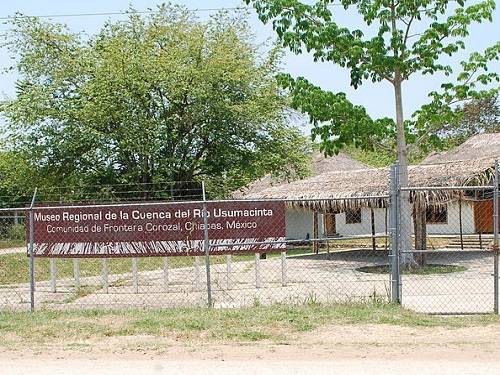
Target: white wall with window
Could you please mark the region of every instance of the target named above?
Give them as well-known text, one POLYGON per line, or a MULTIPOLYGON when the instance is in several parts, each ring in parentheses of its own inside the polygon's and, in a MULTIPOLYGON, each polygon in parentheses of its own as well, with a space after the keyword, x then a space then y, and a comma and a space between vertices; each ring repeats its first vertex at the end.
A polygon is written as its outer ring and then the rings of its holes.
MULTIPOLYGON (((336 214, 336 230, 338 234, 342 236, 365 235, 370 235, 372 232, 371 208, 359 208, 336 214)), ((386 223, 386 208, 374 208, 373 212, 375 228, 375 233, 380 234, 385 233, 386 223)))
MULTIPOLYGON (((426 215, 428 234, 437 234, 456 235, 460 234, 460 206, 457 201, 453 201, 434 209, 429 209, 426 215)), ((351 210, 343 213, 336 214, 336 230, 338 234, 342 236, 363 235, 370 235, 372 231, 371 226, 371 210, 368 208, 362 208, 360 213, 351 210)), ((474 211, 473 203, 465 201, 461 203, 462 229, 462 234, 475 234, 474 211)), ((378 234, 385 233, 386 217, 386 210, 383 208, 374 208, 374 214, 375 232, 378 234)))
MULTIPOLYGON (((426 217, 427 221, 427 234, 460 234, 460 204, 456 201, 451 201, 440 209, 438 209, 433 212, 428 210, 426 217)), ((472 202, 463 201, 461 204, 462 228, 462 234, 475 234, 474 211, 474 207, 472 202)))
MULTIPOLYGON (((460 233, 459 206, 458 201, 452 201, 438 209, 430 210, 426 214, 428 234, 458 235, 460 233)), ((371 220, 371 208, 361 208, 335 214, 329 214, 335 216, 334 225, 335 233, 341 236, 370 235, 372 233, 371 220)), ((289 207, 286 211, 286 235, 287 239, 305 239, 313 237, 313 217, 314 211, 303 208, 293 208, 289 207)), ((463 234, 475 234, 474 211, 474 207, 472 202, 463 201, 462 204, 462 226, 463 234)), ((375 229, 375 234, 382 234, 386 232, 386 224, 388 219, 385 208, 376 208, 373 210, 375 229)), ((318 217, 318 236, 323 238, 326 234, 325 230, 327 229, 325 225, 328 221, 332 222, 331 218, 326 220, 326 214, 322 213, 317 213, 318 217)), ((329 237, 334 233, 328 233, 329 237)))

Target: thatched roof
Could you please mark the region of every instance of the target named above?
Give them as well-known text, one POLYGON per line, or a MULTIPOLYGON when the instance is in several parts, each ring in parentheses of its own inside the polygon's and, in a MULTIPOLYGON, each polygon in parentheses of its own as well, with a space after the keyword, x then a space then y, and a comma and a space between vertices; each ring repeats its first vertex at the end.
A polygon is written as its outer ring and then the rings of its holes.
POLYGON ((453 161, 477 159, 478 158, 483 158, 500 159, 500 133, 492 133, 488 134, 480 134, 472 137, 459 146, 451 150, 439 153, 434 153, 428 156, 421 164, 427 164, 444 163, 453 161))
MULTIPOLYGON (((353 206, 385 206, 386 199, 369 198, 376 196, 387 195, 389 191, 389 168, 378 168, 349 171, 328 172, 306 179, 268 188, 257 193, 247 195, 246 198, 274 199, 290 200, 289 205, 297 205, 312 208, 338 210, 353 206)), ((409 167, 409 178, 410 186, 416 187, 461 186, 474 186, 490 184, 494 160, 490 158, 479 159, 431 165, 418 165, 409 167)), ((420 193, 424 195, 427 200, 438 201, 445 201, 457 196, 459 192, 448 190, 444 191, 428 191, 420 193)))
MULTIPOLYGON (((328 172, 360 170, 369 168, 368 166, 351 158, 347 155, 343 153, 330 157, 326 157, 322 154, 318 152, 314 152, 311 158, 311 163, 310 168, 312 177, 328 172)), ((269 175, 267 175, 260 179, 253 182, 246 187, 233 194, 233 198, 241 198, 251 196, 271 187, 278 187, 283 184, 287 184, 290 182, 277 179, 269 175)))
POLYGON ((311 175, 315 176, 323 173, 341 171, 351 171, 370 168, 369 166, 359 161, 353 159, 346 154, 342 153, 329 157, 325 157, 322 153, 318 152, 314 152, 312 156, 311 167, 311 175))

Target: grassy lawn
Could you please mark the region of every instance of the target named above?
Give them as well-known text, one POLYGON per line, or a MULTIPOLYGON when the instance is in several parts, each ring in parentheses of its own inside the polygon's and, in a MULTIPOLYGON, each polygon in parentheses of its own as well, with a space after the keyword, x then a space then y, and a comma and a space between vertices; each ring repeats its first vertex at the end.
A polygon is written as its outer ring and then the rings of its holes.
MULTIPOLYGON (((14 254, 6 254, 0 256, 0 285, 28 282, 28 257, 23 253, 16 253, 14 254)), ((102 270, 102 259, 80 259, 80 277, 101 275, 102 270)), ((132 262, 130 258, 113 258, 108 260, 108 264, 109 274, 121 274, 131 272, 132 268, 132 262)), ((35 275, 37 281, 44 281, 50 279, 50 274, 49 259, 45 258, 35 258, 35 275)), ((159 257, 143 257, 138 259, 138 267, 139 271, 148 271, 161 269, 163 266, 163 258, 159 257)), ((73 263, 72 259, 56 259, 57 275, 58 278, 65 278, 73 276, 73 263)), ((194 257, 177 256, 169 258, 169 267, 174 268, 189 267, 194 265, 194 257)), ((232 257, 233 262, 254 260, 254 254, 248 255, 236 255, 232 257)), ((304 247, 304 248, 289 249, 288 254, 293 255, 302 254, 311 252, 310 248, 304 247)), ((226 256, 210 256, 211 264, 220 264, 226 261, 226 256)), ((269 258, 279 257, 280 253, 267 254, 269 258)), ((201 259, 200 264, 204 266, 204 259, 201 259)))
POLYGON ((149 335, 163 337, 179 335, 185 340, 195 338, 211 341, 252 341, 265 340, 286 341, 294 333, 310 331, 328 324, 385 324, 414 327, 442 327, 457 328, 500 323, 500 317, 493 315, 458 317, 448 317, 430 316, 409 311, 393 304, 339 304, 335 305, 308 304, 295 306, 279 305, 233 309, 179 308, 162 310, 80 311, 41 311, 30 314, 26 312, 0 312, 0 346, 7 346, 14 343, 62 343, 74 340, 98 339, 105 337, 140 335, 149 335))
MULTIPOLYGON (((365 248, 369 249, 372 248, 372 238, 342 239, 341 237, 337 239, 332 239, 328 240, 330 248, 336 249, 337 248, 365 248)), ((450 242, 450 238, 440 237, 427 237, 427 247, 430 249, 438 249, 443 248, 450 242)), ((389 246, 389 242, 384 238, 376 238, 375 241, 377 249, 384 249, 386 245, 389 246)))
POLYGON ((0 249, 14 248, 19 247, 24 247, 25 245, 25 241, 23 240, 17 240, 8 239, 4 240, 0 240, 0 249))
MULTIPOLYGON (((330 249, 334 249, 341 248, 339 249, 354 248, 365 248, 372 249, 372 239, 370 238, 345 239, 340 238, 328 240, 328 244, 330 249)), ((380 249, 384 249, 386 244, 385 238, 375 238, 376 248, 380 249)), ((326 248, 326 242, 322 243, 320 242, 322 249, 326 248)))

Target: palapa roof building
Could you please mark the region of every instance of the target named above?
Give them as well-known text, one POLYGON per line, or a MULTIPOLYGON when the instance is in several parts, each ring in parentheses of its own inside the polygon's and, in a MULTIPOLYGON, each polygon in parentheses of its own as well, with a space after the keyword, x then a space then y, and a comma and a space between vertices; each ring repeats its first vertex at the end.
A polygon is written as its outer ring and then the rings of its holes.
MULTIPOLYGON (((310 168, 312 177, 328 172, 337 171, 350 171, 370 168, 365 164, 355 160, 343 153, 330 157, 326 157, 322 154, 318 152, 314 152, 311 158, 311 163, 310 168)), ((234 198, 241 198, 252 197, 269 188, 285 185, 283 186, 289 185, 289 182, 277 179, 269 175, 264 177, 253 182, 246 187, 234 194, 234 198)))
MULTIPOLYGON (((389 167, 384 168, 367 168, 354 170, 325 172, 309 178, 288 183, 284 183, 246 194, 246 198, 272 199, 289 200, 289 204, 293 206, 301 206, 314 209, 337 210, 355 206, 384 206, 386 199, 376 197, 388 195, 389 191, 389 167)), ((494 167, 494 160, 500 157, 500 133, 476 135, 454 150, 430 156, 423 164, 409 166, 409 185, 413 187, 429 187, 478 186, 491 184, 494 167)), ((452 199, 463 192, 450 190, 420 191, 427 201, 440 202, 452 199)))
POLYGON ((447 163, 457 161, 464 161, 482 158, 489 158, 493 160, 500 158, 500 133, 491 133, 487 134, 480 134, 473 136, 456 148, 443 152, 430 154, 421 164, 426 164, 447 163))

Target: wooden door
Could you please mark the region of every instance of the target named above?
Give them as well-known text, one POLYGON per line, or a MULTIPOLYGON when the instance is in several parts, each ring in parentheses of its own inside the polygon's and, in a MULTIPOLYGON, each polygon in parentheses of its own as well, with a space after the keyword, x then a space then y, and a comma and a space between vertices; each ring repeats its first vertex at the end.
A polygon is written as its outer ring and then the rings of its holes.
POLYGON ((478 201, 474 202, 474 216, 476 233, 493 233, 493 200, 486 200, 484 201, 478 201))
POLYGON ((325 235, 328 236, 334 236, 336 233, 336 223, 335 214, 333 213, 325 213, 324 216, 324 225, 325 235))

